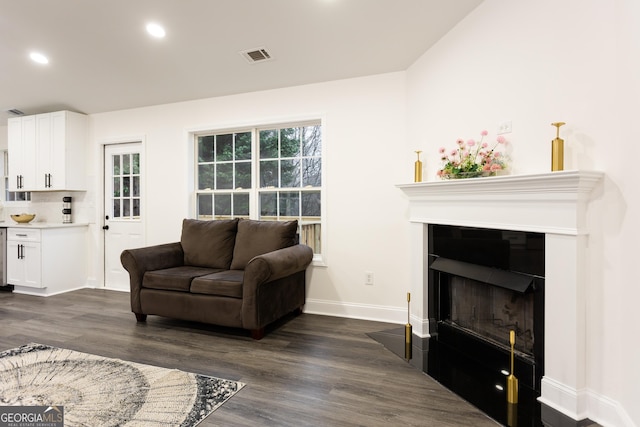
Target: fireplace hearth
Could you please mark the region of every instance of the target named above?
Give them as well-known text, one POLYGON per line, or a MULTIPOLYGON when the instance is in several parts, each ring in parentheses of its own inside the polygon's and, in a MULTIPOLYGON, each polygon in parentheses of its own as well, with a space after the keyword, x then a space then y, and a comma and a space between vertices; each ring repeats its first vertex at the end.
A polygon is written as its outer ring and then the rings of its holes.
POLYGON ((499 421, 510 426, 540 426, 540 409, 537 399, 540 395, 544 363, 544 234, 495 230, 456 226, 430 225, 428 263, 431 289, 427 293, 433 297, 436 326, 429 342, 430 353, 426 371, 431 376, 499 421), (509 334, 513 330, 516 334, 514 375, 519 379, 519 402, 516 415, 507 401, 507 376, 510 372, 510 357, 509 334))

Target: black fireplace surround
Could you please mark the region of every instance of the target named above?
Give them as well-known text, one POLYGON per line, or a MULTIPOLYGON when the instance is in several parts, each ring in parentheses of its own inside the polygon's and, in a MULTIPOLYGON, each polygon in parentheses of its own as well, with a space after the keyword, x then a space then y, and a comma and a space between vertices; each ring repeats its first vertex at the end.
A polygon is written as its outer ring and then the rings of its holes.
POLYGON ((541 381, 544 371, 544 234, 441 225, 428 225, 428 285, 430 325, 426 373, 506 426, 541 426, 539 397, 541 393, 541 381), (515 331, 516 338, 514 375, 519 379, 519 397, 517 406, 507 404, 507 376, 510 372, 510 352, 509 335, 511 330, 515 331))

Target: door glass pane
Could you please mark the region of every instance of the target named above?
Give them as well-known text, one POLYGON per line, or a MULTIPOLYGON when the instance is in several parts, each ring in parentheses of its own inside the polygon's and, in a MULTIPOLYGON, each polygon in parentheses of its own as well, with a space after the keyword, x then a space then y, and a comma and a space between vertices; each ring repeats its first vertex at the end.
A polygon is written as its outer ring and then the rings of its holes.
POLYGON ((122 190, 123 197, 129 197, 131 196, 130 189, 130 177, 126 176, 128 177, 123 177, 122 182, 123 183, 122 190))
POLYGON ((114 155, 112 156, 113 170, 113 175, 120 175, 120 156, 118 155, 114 155))
POLYGON ((130 174, 130 155, 127 154, 122 156, 123 167, 122 168, 122 173, 123 175, 130 174))
POLYGON ((139 217, 140 215, 140 199, 134 199, 132 200, 133 204, 133 216, 135 217, 139 217))
POLYGON ((137 153, 136 153, 132 155, 133 157, 133 174, 140 174, 140 155, 137 153))
POLYGON ((113 196, 115 197, 119 197, 121 193, 120 184, 120 178, 118 177, 114 177, 113 180, 113 196))
POLYGON ((137 197, 141 196, 140 195, 140 184, 139 186, 140 181, 140 177, 138 176, 133 176, 132 179, 132 196, 137 197))
POLYGON ((120 200, 118 199, 114 199, 113 202, 113 216, 114 218, 118 218, 121 216, 120 211, 120 200))
POLYGON ((130 212, 130 199, 123 199, 122 202, 123 209, 122 212, 122 216, 125 217, 129 217, 131 213, 130 212))

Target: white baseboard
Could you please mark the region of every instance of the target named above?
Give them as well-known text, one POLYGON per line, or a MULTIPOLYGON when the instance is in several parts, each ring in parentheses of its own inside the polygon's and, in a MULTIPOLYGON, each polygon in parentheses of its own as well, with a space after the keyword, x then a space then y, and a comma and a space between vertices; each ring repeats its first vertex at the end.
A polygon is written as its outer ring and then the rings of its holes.
POLYGON ((305 313, 315 314, 358 319, 400 324, 406 323, 406 310, 400 309, 396 307, 381 306, 364 304, 347 303, 325 300, 311 299, 307 299, 304 308, 305 313))
POLYGON ((585 389, 577 390, 548 377, 543 377, 542 382, 542 395, 538 400, 547 406, 575 420, 579 421, 587 418, 598 423, 604 427, 637 427, 637 426, 620 403, 608 397, 599 394, 589 389, 585 389))

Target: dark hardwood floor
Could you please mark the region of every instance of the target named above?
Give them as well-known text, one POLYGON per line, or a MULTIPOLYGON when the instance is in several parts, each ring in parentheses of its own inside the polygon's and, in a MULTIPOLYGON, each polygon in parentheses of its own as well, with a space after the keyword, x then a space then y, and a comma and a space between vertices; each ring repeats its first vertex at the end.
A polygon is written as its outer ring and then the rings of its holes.
POLYGON ((453 426, 496 427, 496 423, 371 338, 366 334, 399 326, 385 323, 306 314, 285 319, 267 330, 267 335, 258 342, 250 338, 248 332, 149 316, 146 323, 137 323, 129 308, 129 294, 120 292, 87 289, 46 298, 0 292, 0 351, 35 342, 106 356, 245 382, 247 386, 207 418, 200 426, 453 426))

